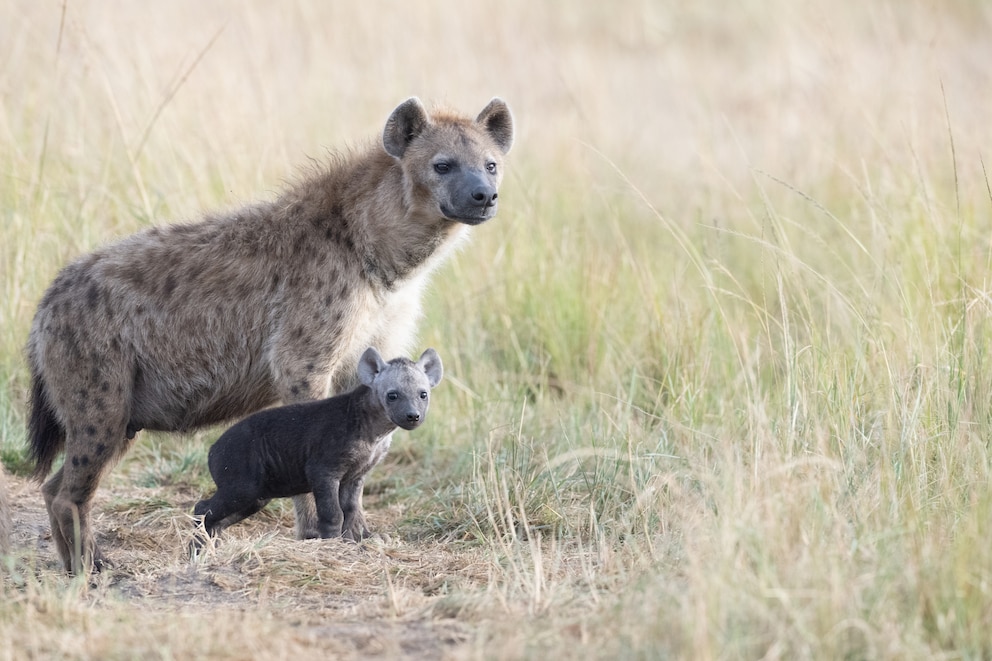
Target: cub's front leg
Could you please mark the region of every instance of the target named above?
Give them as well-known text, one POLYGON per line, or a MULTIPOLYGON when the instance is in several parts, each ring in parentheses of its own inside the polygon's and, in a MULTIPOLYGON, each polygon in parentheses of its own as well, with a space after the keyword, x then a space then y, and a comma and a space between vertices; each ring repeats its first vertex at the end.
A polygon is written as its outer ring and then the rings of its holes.
POLYGON ((364 475, 355 479, 342 483, 340 490, 340 501, 344 517, 342 532, 342 537, 357 542, 367 537, 371 534, 366 521, 362 506, 362 497, 364 485, 364 475))

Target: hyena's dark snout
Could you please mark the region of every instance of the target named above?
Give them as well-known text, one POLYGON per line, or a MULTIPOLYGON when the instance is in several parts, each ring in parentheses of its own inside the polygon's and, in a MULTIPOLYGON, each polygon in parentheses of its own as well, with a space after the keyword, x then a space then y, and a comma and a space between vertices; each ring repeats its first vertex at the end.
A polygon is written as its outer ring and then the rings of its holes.
POLYGON ((495 205, 498 195, 498 191, 491 185, 486 184, 478 186, 471 191, 471 199, 478 205, 486 207, 495 205))
POLYGON ((451 207, 447 208, 442 205, 442 212, 448 217, 474 224, 490 219, 495 215, 497 209, 498 191, 497 186, 484 174, 476 172, 467 172, 453 190, 450 199, 451 207))
POLYGON ((498 191, 496 187, 487 177, 480 173, 476 172, 470 172, 466 174, 463 184, 463 188, 468 194, 468 204, 480 207, 490 207, 495 205, 498 195, 498 191))

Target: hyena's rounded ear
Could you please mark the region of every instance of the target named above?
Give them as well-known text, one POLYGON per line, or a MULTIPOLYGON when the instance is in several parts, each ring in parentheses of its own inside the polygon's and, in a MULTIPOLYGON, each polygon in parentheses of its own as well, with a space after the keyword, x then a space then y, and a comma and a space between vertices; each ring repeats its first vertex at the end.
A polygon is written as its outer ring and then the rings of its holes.
POLYGON ((376 348, 370 346, 363 354, 360 359, 358 365, 358 377, 361 384, 371 387, 374 380, 381 370, 387 366, 376 348))
POLYGON ((476 122, 484 127, 487 132, 493 139, 504 154, 509 152, 513 142, 513 117, 508 105, 498 97, 494 97, 476 118, 476 122))
POLYGON ((422 133, 430 122, 427 112, 420 100, 416 97, 412 97, 396 107, 387 120, 384 129, 382 139, 383 146, 386 152, 395 158, 401 158, 412 140, 422 133))
POLYGON ((436 387, 443 377, 443 366, 439 354, 432 348, 428 348, 421 356, 417 362, 417 364, 425 373, 428 377, 429 383, 431 388, 436 387))

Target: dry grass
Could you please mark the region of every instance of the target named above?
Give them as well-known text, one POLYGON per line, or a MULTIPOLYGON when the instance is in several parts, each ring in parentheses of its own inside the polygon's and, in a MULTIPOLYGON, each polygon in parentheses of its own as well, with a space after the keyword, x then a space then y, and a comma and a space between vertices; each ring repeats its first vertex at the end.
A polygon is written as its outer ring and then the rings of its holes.
POLYGON ((13 539, 0 594, 0 658, 283 658, 313 652, 342 656, 489 658, 986 658, 992 655, 992 495, 990 491, 992 190, 986 164, 992 143, 991 11, 977 1, 707 2, 523 3, 231 3, 14 2, 0 6, 0 439, 13 512, 13 539), (293 542, 289 504, 277 503, 191 564, 185 556, 192 503, 211 487, 203 458, 216 429, 187 438, 148 435, 106 482, 97 500, 99 534, 119 568, 88 583, 66 579, 55 564, 40 496, 22 475, 26 378, 22 349, 35 304, 61 264, 95 245, 140 228, 271 195, 312 157, 375 134, 394 104, 412 94, 472 111, 498 93, 512 104, 519 126, 500 213, 435 279, 421 342, 442 352, 448 373, 423 430, 401 437, 368 486, 369 517, 382 536, 365 544, 293 542))

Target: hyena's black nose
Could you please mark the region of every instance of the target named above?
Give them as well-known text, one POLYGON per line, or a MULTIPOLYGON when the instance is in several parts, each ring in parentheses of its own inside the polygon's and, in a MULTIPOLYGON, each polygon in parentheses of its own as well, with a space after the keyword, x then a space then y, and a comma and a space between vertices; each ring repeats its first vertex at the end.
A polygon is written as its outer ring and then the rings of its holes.
POLYGON ((498 195, 497 190, 489 186, 480 186, 472 191, 471 196, 474 201, 480 205, 490 206, 496 203, 498 195))
POLYGON ((415 411, 411 411, 406 414, 406 418, 408 422, 419 422, 421 418, 421 414, 415 411))

